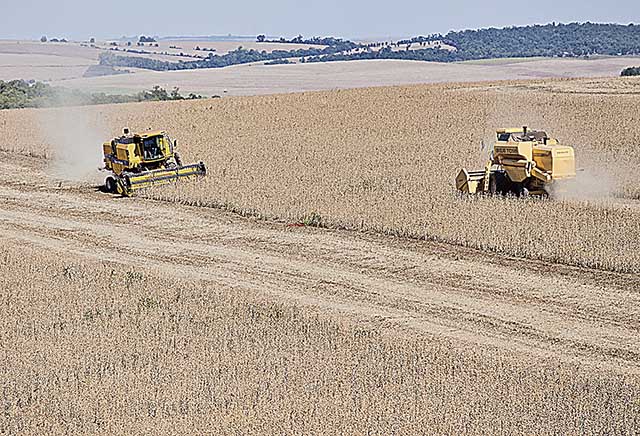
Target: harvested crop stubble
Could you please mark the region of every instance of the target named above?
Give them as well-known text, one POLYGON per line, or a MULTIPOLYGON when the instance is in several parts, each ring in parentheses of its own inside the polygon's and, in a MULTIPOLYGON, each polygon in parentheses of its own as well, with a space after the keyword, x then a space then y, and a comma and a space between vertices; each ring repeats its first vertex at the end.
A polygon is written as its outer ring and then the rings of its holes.
POLYGON ((309 307, 296 307, 256 295, 240 287, 222 287, 203 281, 180 281, 152 270, 89 261, 68 253, 63 256, 5 240, 0 248, 0 266, 5 273, 0 276, 0 360, 0 398, 4 412, 0 433, 88 434, 191 433, 226 434, 524 434, 630 434, 640 425, 640 386, 637 374, 523 357, 492 348, 480 349, 423 337, 395 337, 393 332, 368 330, 309 307))
MULTIPOLYGON (((430 85, 223 99, 193 102, 155 103, 83 108, 97 124, 104 123, 116 134, 123 125, 136 129, 165 128, 179 138, 185 160, 203 159, 209 167, 207 179, 145 193, 153 198, 207 206, 223 206, 245 213, 299 220, 314 213, 321 218, 320 223, 444 241, 508 254, 627 272, 640 272, 640 193, 634 173, 640 162, 640 101, 633 95, 567 94, 525 89, 517 86, 556 83, 544 81, 467 85, 430 85), (460 166, 483 167, 486 151, 480 151, 480 138, 490 143, 497 127, 522 125, 544 128, 553 136, 576 147, 579 166, 585 166, 588 185, 611 185, 609 191, 622 198, 608 198, 600 193, 581 192, 587 198, 546 201, 506 198, 462 198, 456 195, 451 182, 460 166)), ((0 147, 43 153, 39 140, 30 134, 28 139, 14 136, 15 142, 0 143, 0 147)), ((13 125, 52 115, 55 111, 25 111, 0 114, 13 125)))

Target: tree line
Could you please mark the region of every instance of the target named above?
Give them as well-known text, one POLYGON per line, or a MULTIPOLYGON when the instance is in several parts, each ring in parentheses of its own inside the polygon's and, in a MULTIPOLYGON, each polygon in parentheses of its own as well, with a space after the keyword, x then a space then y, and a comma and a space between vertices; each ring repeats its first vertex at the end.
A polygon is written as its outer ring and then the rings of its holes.
POLYGON ((305 38, 301 35, 291 39, 286 39, 282 37, 275 39, 266 39, 266 35, 257 35, 256 41, 260 43, 262 42, 273 43, 296 44, 319 45, 324 46, 341 47, 346 50, 348 50, 359 47, 361 45, 350 41, 339 38, 331 37, 320 37, 318 36, 310 38, 305 38))
POLYGON ((413 37, 390 45, 386 44, 381 48, 372 43, 362 44, 331 37, 305 39, 301 36, 288 40, 281 38, 276 41, 267 41, 264 35, 258 35, 258 42, 272 42, 312 44, 317 46, 305 49, 265 51, 246 50, 241 47, 224 55, 210 53, 207 58, 186 62, 170 62, 144 58, 119 56, 104 52, 100 57, 100 63, 104 65, 149 69, 159 71, 207 68, 217 68, 246 63, 271 61, 289 58, 300 58, 300 62, 320 62, 377 59, 396 59, 443 62, 451 62, 495 58, 526 57, 574 57, 598 55, 620 56, 621 55, 640 55, 640 25, 599 24, 586 22, 582 23, 535 25, 531 26, 481 29, 413 37), (437 41, 455 48, 449 51, 438 45, 426 47, 426 43, 437 41), (418 44, 418 49, 410 50, 412 44, 418 44), (393 50, 392 45, 399 49, 393 50))
POLYGON ((625 69, 621 72, 621 76, 640 76, 640 67, 630 67, 625 69))
POLYGON ((640 53, 640 27, 633 25, 587 23, 553 24, 497 29, 493 28, 449 33, 443 37, 443 42, 456 47, 458 56, 467 59, 544 56, 550 57, 563 56, 571 57, 593 55, 634 55, 640 53))
POLYGON ((520 27, 496 28, 450 32, 445 35, 436 34, 399 41, 397 45, 407 45, 407 49, 394 51, 387 47, 376 52, 370 50, 358 53, 338 53, 327 56, 309 58, 306 62, 322 62, 344 60, 377 59, 400 59, 445 62, 463 61, 496 58, 527 57, 575 57, 599 55, 619 56, 640 54, 640 26, 630 25, 584 23, 559 24, 551 24, 520 27), (429 48, 414 50, 407 50, 413 43, 435 42, 439 41, 456 49, 448 50, 437 48, 429 48))
POLYGON ((21 80, 5 81, 0 80, 0 109, 34 108, 43 107, 69 106, 135 102, 195 99, 203 98, 199 95, 193 94, 186 96, 181 95, 178 88, 168 91, 158 86, 132 95, 114 95, 102 93, 90 93, 59 87, 53 87, 42 82, 21 80))
POLYGON ((110 52, 100 53, 99 58, 100 64, 120 67, 139 68, 159 71, 182 70, 205 68, 220 68, 228 66, 249 63, 270 61, 288 58, 304 58, 314 56, 324 56, 339 53, 346 49, 342 46, 327 46, 320 48, 313 48, 293 50, 275 50, 271 52, 240 48, 221 55, 210 53, 206 58, 192 61, 171 62, 145 57, 120 56, 110 52))

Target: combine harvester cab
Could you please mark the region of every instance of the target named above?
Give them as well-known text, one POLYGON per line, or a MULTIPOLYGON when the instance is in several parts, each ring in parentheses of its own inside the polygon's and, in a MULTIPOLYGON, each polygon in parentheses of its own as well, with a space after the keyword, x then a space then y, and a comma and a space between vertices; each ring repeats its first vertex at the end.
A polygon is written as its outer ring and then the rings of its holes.
POLYGON ((574 148, 570 146, 560 145, 557 140, 548 137, 544 131, 529 131, 526 126, 521 129, 501 129, 497 131, 497 140, 494 145, 484 170, 475 171, 461 170, 456 177, 456 189, 462 192, 472 194, 478 193, 505 194, 512 193, 522 197, 530 194, 547 196, 552 185, 557 185, 576 177, 574 148))
POLYGON ((196 176, 205 176, 206 168, 203 162, 183 166, 179 155, 175 150, 177 143, 171 140, 165 131, 152 131, 141 134, 130 134, 128 129, 124 129, 123 136, 104 143, 103 148, 105 170, 110 171, 112 174, 106 178, 105 185, 106 192, 117 193, 124 196, 131 196, 136 190, 168 183, 184 178, 196 176))

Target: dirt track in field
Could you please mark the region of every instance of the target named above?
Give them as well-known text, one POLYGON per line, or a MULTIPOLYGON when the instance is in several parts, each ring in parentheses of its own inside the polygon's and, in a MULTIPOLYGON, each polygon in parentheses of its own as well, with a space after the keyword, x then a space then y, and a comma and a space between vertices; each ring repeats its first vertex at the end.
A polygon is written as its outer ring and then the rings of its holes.
POLYGON ((640 364, 640 277, 511 258, 443 244, 342 231, 291 226, 286 223, 257 221, 214 209, 191 207, 136 198, 126 199, 99 192, 96 188, 47 179, 42 160, 29 157, 21 168, 9 162, 25 157, 3 153, 0 157, 0 240, 14 240, 59 252, 61 256, 83 257, 163 269, 185 279, 199 279, 258 291, 277 299, 314 307, 350 317, 366 325, 404 335, 426 335, 470 345, 479 344, 545 357, 578 361, 636 373, 640 364))

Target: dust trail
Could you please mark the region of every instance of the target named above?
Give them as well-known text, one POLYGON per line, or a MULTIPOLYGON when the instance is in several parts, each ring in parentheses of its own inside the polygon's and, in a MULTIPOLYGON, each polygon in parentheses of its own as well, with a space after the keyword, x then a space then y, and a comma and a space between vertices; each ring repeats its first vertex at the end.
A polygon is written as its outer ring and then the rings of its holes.
POLYGON ((632 173, 629 164, 611 153, 607 152, 588 150, 588 147, 574 146, 576 154, 576 176, 574 180, 564 182, 552 187, 551 196, 555 198, 564 199, 597 200, 611 199, 617 197, 626 197, 627 183, 626 177, 632 173))
MULTIPOLYGON (((633 176, 638 165, 626 156, 595 148, 588 144, 574 144, 569 137, 559 138, 560 143, 573 146, 575 151, 577 172, 575 180, 559 183, 549 187, 551 197, 559 199, 594 200, 605 200, 618 197, 631 198, 640 198, 640 189, 635 181, 633 176)), ((550 106, 545 106, 534 111, 512 92, 497 90, 494 95, 486 95, 489 103, 484 116, 485 120, 484 137, 487 138, 491 134, 495 135, 495 128, 528 126, 529 128, 545 130, 551 137, 556 137, 554 126, 558 123, 554 116, 554 108, 550 106)), ((483 141, 488 146, 495 141, 495 136, 490 140, 483 141)), ((487 154, 484 150, 481 155, 486 159, 487 154)))
POLYGON ((44 137, 51 148, 52 154, 49 170, 52 176, 64 180, 88 183, 101 183, 105 175, 97 169, 102 166, 102 143, 109 138, 109 130, 105 127, 100 115, 100 111, 95 108, 83 107, 61 107, 53 109, 43 110, 40 115, 40 127, 44 137))

